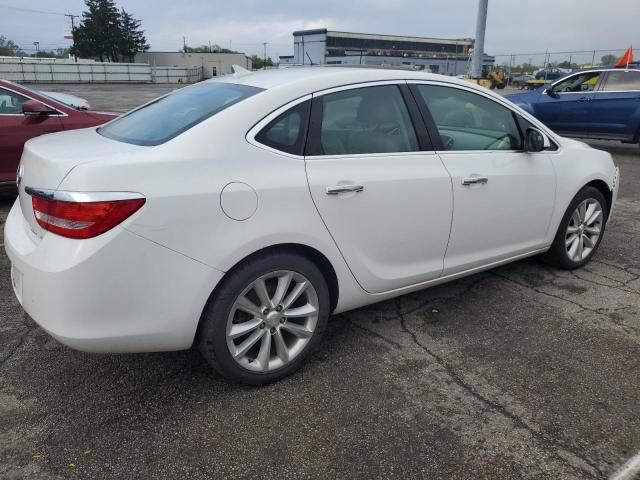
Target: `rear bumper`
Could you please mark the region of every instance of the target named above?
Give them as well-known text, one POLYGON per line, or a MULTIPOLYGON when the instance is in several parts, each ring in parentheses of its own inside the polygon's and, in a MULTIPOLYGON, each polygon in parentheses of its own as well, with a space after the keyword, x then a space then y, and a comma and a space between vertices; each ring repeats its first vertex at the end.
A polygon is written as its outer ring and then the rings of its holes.
POLYGON ((41 240, 34 236, 24 218, 18 202, 10 210, 5 227, 5 249, 12 263, 12 279, 16 295, 26 312, 45 330, 62 343, 79 350, 108 353, 163 351, 186 349, 191 346, 202 310, 212 290, 222 277, 223 273, 136 235, 121 227, 89 240, 72 240, 48 233, 41 240))

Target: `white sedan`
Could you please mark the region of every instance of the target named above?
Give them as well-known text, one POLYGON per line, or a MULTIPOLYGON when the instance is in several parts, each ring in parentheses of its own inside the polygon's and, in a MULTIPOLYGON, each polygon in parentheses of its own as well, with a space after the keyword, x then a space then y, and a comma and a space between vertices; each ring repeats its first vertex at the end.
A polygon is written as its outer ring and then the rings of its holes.
POLYGON ((27 142, 19 171, 19 198, 5 222, 5 246, 12 263, 13 290, 27 313, 48 332, 67 346, 91 352, 137 352, 187 349, 195 344, 213 367, 230 380, 252 384, 270 383, 293 372, 321 341, 330 314, 343 312, 544 252, 561 268, 574 269, 588 262, 600 244, 617 195, 618 172, 609 154, 558 136, 521 109, 489 91, 457 79, 417 72, 374 69, 310 67, 242 74, 204 82, 168 94, 100 127, 47 135, 27 142))

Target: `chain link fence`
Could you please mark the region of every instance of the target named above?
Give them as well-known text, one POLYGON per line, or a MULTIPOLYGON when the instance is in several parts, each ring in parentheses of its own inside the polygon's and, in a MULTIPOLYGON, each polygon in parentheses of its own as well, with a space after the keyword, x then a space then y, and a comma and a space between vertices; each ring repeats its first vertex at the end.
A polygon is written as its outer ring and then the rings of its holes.
POLYGON ((624 53, 626 49, 619 49, 615 50, 591 50, 554 52, 548 51, 531 53, 503 54, 494 55, 496 68, 502 68, 510 76, 520 74, 528 74, 533 75, 542 70, 549 70, 559 69, 567 73, 573 70, 588 67, 614 64, 624 53))

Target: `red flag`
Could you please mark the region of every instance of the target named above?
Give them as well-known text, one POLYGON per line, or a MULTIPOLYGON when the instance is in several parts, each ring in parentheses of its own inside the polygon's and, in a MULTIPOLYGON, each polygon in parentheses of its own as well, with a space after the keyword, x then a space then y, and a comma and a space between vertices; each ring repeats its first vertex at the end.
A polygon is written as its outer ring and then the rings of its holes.
POLYGON ((633 50, 631 45, 625 52, 623 56, 620 59, 614 66, 614 67, 619 68, 628 68, 629 63, 631 63, 634 61, 633 56, 633 50))

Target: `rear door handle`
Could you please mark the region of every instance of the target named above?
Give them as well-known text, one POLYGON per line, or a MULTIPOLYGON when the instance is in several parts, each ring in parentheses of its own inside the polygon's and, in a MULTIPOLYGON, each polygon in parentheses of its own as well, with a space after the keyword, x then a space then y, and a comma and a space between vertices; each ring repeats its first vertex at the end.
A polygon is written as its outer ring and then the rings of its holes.
POLYGON ((365 189, 363 185, 358 185, 352 184, 354 185, 342 185, 330 186, 326 188, 326 193, 329 195, 337 195, 343 193, 348 193, 352 192, 357 193, 361 192, 365 189))
POLYGON ((589 97, 581 97, 580 99, 579 97, 579 102, 587 102, 591 100, 591 98, 589 97))
POLYGON ((462 183, 462 185, 467 186, 478 184, 482 184, 483 185, 485 184, 490 180, 486 177, 477 176, 473 176, 471 177, 463 178, 462 183))

